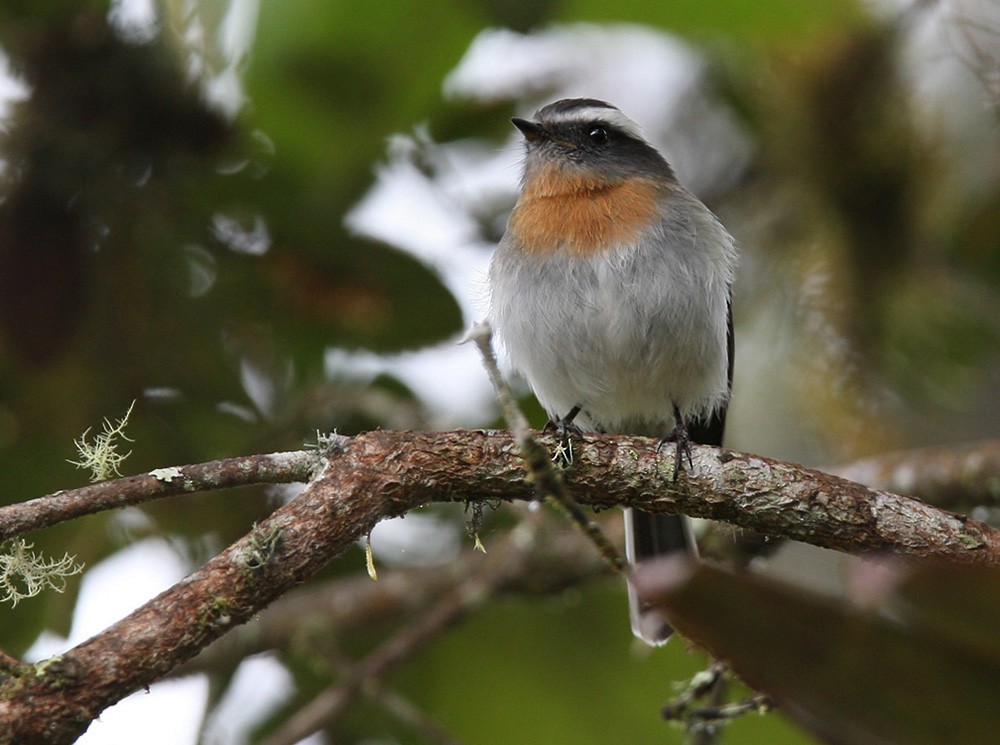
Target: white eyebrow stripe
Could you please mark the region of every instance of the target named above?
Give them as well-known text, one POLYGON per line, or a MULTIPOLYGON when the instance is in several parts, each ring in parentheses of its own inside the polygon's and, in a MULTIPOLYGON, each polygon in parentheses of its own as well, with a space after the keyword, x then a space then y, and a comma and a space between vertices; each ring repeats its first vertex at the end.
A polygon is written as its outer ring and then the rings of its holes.
POLYGON ((597 121, 602 122, 617 128, 626 134, 640 140, 645 140, 639 125, 617 109, 604 107, 586 106, 567 111, 548 114, 544 119, 549 122, 556 123, 574 122, 585 123, 597 121))

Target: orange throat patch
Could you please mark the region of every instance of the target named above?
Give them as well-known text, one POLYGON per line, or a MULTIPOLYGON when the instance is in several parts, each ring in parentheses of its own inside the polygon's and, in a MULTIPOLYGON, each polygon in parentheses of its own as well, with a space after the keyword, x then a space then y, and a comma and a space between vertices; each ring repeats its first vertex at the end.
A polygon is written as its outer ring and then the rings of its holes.
POLYGON ((597 177, 573 173, 560 167, 548 166, 541 169, 526 181, 520 197, 511 215, 507 229, 518 246, 529 253, 548 253, 562 250, 573 255, 592 255, 617 245, 633 243, 653 219, 661 186, 651 179, 635 178, 612 182, 597 177))

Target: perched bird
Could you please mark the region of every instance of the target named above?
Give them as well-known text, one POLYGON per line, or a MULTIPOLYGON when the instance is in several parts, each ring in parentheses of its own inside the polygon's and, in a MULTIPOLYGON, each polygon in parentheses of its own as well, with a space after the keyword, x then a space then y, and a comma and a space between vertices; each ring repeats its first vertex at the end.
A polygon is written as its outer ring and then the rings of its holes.
MULTIPOLYGON (((704 203, 679 184, 670 165, 642 136, 637 124, 612 105, 596 99, 564 99, 541 108, 532 119, 511 119, 526 139, 526 155, 520 195, 489 268, 490 322, 514 366, 523 374, 554 425, 564 434, 573 430, 654 436, 675 442, 674 479, 690 459, 690 442, 720 446, 731 384, 733 353, 731 293, 737 256, 734 240, 704 203)), ((630 564, 679 551, 696 552, 686 517, 626 510, 626 549, 630 564)), ((673 630, 659 614, 640 606, 632 586, 628 586, 633 633, 652 645, 667 641, 673 630)))

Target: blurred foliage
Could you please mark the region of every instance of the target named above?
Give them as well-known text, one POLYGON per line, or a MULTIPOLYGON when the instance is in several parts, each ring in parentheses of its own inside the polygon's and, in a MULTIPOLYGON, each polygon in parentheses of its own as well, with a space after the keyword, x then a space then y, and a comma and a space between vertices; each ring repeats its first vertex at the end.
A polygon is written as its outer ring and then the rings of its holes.
MULTIPOLYGON (((978 191, 966 183, 947 148, 921 127, 900 66, 902 39, 912 18, 875 17, 855 2, 708 0, 700 3, 446 0, 387 3, 264 0, 246 51, 233 50, 234 2, 163 0, 153 34, 135 36, 110 21, 108 1, 0 4, 0 50, 29 93, 11 107, 0 144, 0 444, 5 504, 85 482, 69 463, 75 437, 138 400, 128 433, 136 442, 124 472, 301 445, 318 429, 348 432, 385 425, 423 427, 431 413, 404 385, 383 376, 364 388, 324 377, 323 352, 332 346, 397 352, 445 340, 461 329, 459 307, 431 270, 403 252, 348 234, 342 216, 369 188, 389 136, 428 121, 436 139, 506 136, 514 102, 442 101, 441 83, 482 28, 499 25, 526 31, 552 21, 637 22, 674 32, 710 50, 712 81, 756 142, 754 168, 714 206, 745 246, 737 321, 747 338, 761 326, 769 366, 757 385, 774 384, 779 401, 744 386, 752 416, 735 416, 734 444, 795 459, 847 457, 896 445, 996 433, 1000 205, 995 152, 978 191), (792 327, 790 351, 768 350, 768 339, 792 327)), ((703 663, 678 644, 648 658, 629 654, 618 585, 553 599, 549 607, 511 601, 494 606, 426 651, 394 681, 435 720, 468 742, 662 742, 680 739, 655 716, 676 682, 703 663)), ((245 490, 149 505, 147 527, 127 529, 112 515, 90 517, 27 538, 56 557, 68 550, 89 565, 147 533, 167 533, 195 562, 240 535, 274 506, 266 492, 245 490)), ((67 631, 76 584, 64 595, 51 594, 0 612, 0 639, 6 652, 20 653, 43 628, 67 631)), ((389 732, 402 743, 417 737, 373 706, 351 713, 336 734, 347 743, 389 732)), ((779 743, 807 741, 778 716, 735 724, 732 741, 779 743)), ((304 700, 332 680, 309 646, 287 656, 304 700)), ((357 555, 328 569, 331 576, 362 569, 357 555)), ((735 626, 760 603, 749 597, 732 615, 735 626)), ((785 630, 782 620, 747 616, 747 620, 785 630)), ((997 100, 980 115, 996 124, 997 100)), ((218 671, 216 693, 232 671, 218 671)))
POLYGON ((663 589, 660 603, 680 628, 773 698, 776 704, 826 742, 871 745, 882 743, 934 744, 942 742, 973 743, 990 741, 1000 725, 1000 718, 992 701, 1000 685, 1000 649, 993 631, 1000 620, 1000 594, 995 592, 1000 576, 995 568, 948 566, 905 568, 873 562, 858 568, 856 605, 852 608, 750 575, 734 575, 704 566, 697 568, 687 580, 663 589), (750 604, 756 609, 749 614, 742 611, 750 604))
POLYGON ((724 37, 735 43, 754 45, 764 43, 783 48, 822 41, 833 29, 852 24, 865 17, 858 4, 849 0, 835 0, 831 2, 800 2, 796 0, 773 0, 767 3, 750 3, 743 0, 708 0, 696 3, 664 3, 653 0, 636 0, 613 7, 599 0, 570 0, 564 3, 559 15, 564 18, 611 22, 629 21, 660 27, 681 35, 700 39, 724 37))

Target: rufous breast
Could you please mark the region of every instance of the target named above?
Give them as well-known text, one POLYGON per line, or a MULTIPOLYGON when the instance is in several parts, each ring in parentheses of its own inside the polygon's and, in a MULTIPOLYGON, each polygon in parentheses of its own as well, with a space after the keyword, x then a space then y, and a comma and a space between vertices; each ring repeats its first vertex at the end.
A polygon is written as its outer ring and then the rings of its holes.
POLYGON ((511 215, 507 228, 516 245, 531 253, 548 253, 560 250, 578 256, 595 254, 619 245, 633 243, 654 218, 657 202, 662 193, 662 185, 651 179, 635 177, 617 180, 609 180, 581 171, 555 166, 545 166, 538 169, 525 181, 520 198, 511 215))

